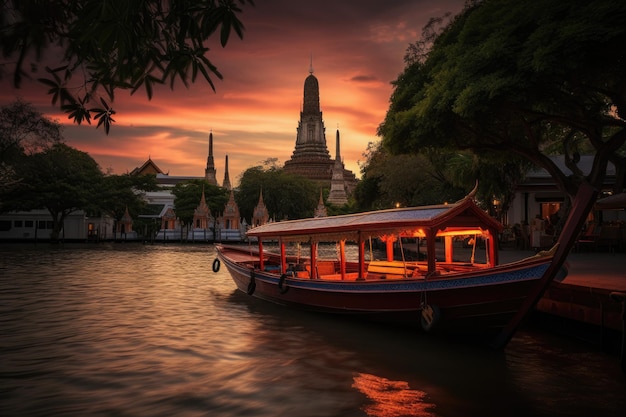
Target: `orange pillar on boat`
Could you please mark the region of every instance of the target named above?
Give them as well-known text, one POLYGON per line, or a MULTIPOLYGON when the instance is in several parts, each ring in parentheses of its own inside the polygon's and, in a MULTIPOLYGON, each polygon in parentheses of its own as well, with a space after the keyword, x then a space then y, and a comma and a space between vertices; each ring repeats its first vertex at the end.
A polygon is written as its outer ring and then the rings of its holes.
POLYGON ((395 237, 391 236, 387 236, 386 243, 386 249, 387 261, 393 261, 394 257, 393 248, 393 244, 396 240, 395 237))
POLYGON ((361 235, 359 232, 358 251, 358 278, 364 278, 365 276, 365 240, 364 242, 361 235))
POLYGON ((263 246, 262 239, 260 238, 258 239, 259 257, 259 267, 262 272, 264 269, 264 265, 263 246))
POLYGON ((317 270, 316 266, 317 260, 317 242, 315 242, 311 241, 310 248, 311 252, 310 256, 311 266, 311 279, 317 279, 317 270))
POLYGON ((345 279, 346 271, 346 266, 345 245, 345 240, 340 240, 339 244, 340 246, 340 267, 341 279, 343 280, 345 279))
POLYGON ((498 265, 499 261, 498 254, 497 241, 495 237, 498 234, 494 234, 491 230, 488 233, 488 237, 486 241, 488 246, 489 260, 489 266, 493 267, 494 266, 498 265))
POLYGON ((428 274, 432 273, 436 271, 436 237, 434 231, 430 229, 426 231, 427 249, 427 254, 428 274))
POLYGON ((286 258, 285 245, 281 238, 280 242, 280 246, 281 266, 281 274, 284 274, 287 268, 286 265, 286 258))
POLYGON ((444 241, 445 239, 445 255, 446 263, 452 263, 453 261, 453 243, 452 236, 445 236, 444 241))

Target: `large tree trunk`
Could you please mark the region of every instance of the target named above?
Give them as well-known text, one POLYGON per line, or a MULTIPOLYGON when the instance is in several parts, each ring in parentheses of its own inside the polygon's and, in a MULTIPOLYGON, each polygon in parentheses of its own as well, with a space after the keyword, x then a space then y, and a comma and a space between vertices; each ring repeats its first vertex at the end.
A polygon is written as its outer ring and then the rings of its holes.
POLYGON ((50 243, 58 243, 60 239, 60 234, 63 227, 64 220, 65 216, 61 213, 50 212, 51 216, 53 220, 53 227, 50 236, 50 243))
POLYGON ((554 279, 565 262, 585 222, 587 217, 596 201, 598 194, 598 190, 590 184, 586 182, 581 184, 572 203, 572 206, 559 238, 559 245, 556 251, 551 264, 537 285, 525 300, 522 307, 511 321, 494 340, 493 346, 497 348, 504 348, 511 338, 519 326, 529 310, 533 308, 540 299, 550 284, 554 279))

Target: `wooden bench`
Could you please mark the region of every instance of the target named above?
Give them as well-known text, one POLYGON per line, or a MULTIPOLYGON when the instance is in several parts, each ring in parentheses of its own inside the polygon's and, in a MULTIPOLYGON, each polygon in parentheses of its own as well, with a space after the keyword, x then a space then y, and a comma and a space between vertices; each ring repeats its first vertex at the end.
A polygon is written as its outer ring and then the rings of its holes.
MULTIPOLYGON (((413 276, 415 272, 420 270, 420 266, 414 263, 410 263, 399 261, 371 261, 368 265, 367 273, 377 274, 383 276, 391 276, 394 278, 405 277, 409 277, 413 276)), ((422 267, 421 269, 426 270, 422 267)))
MULTIPOLYGON (((322 274, 319 278, 322 280, 342 280, 342 275, 338 273, 335 274, 323 275, 322 274)), ((350 280, 354 281, 359 277, 358 272, 347 272, 344 277, 343 280, 350 280)))

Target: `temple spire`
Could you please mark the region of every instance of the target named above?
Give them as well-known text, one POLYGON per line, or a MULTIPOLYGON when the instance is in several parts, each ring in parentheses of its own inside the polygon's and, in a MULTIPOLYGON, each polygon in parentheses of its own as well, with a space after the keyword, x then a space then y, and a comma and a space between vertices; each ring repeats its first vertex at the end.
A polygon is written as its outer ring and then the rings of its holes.
POLYGON ((339 130, 337 127, 336 136, 336 155, 335 159, 338 161, 341 161, 340 146, 340 135, 339 130))
POLYGON ((228 155, 226 155, 225 158, 225 171, 224 180, 222 186, 223 187, 229 190, 232 190, 232 188, 229 177, 228 160, 228 155))
POLYGON ((208 183, 213 185, 217 185, 216 172, 214 161, 213 150, 213 136, 211 131, 209 135, 209 147, 208 152, 207 163, 205 171, 205 179, 208 183))
POLYGON ((312 61, 313 63, 313 57, 311 52, 310 59, 310 66, 309 71, 311 75, 314 73, 313 65, 312 61))

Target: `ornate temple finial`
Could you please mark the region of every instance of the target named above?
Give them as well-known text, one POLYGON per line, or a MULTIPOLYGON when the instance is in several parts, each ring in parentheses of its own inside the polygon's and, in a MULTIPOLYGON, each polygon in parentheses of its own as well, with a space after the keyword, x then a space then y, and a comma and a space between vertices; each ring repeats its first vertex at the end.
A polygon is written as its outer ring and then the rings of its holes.
POLYGON ((310 74, 313 74, 314 71, 312 61, 313 59, 312 54, 311 52, 310 59, 310 66, 309 70, 310 74))

